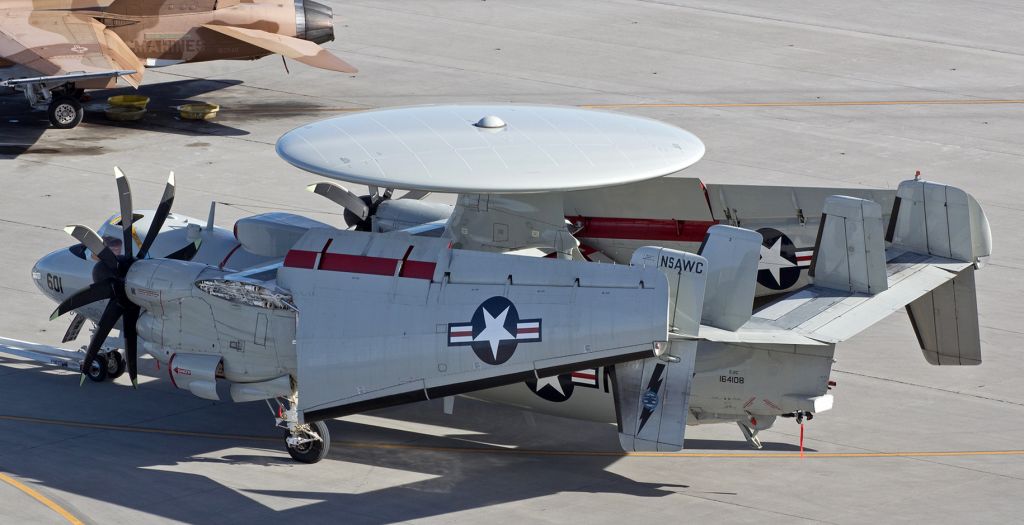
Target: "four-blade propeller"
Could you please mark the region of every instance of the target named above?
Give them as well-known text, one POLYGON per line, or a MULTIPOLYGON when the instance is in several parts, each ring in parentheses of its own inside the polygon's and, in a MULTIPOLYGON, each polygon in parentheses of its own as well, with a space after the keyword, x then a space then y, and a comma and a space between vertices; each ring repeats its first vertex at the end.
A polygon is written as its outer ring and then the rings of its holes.
MULTIPOLYGON (((382 194, 376 186, 369 187, 371 194, 361 196, 357 195, 341 185, 333 182, 318 182, 307 187, 308 191, 323 196, 345 208, 344 218, 347 225, 358 231, 371 231, 372 219, 381 203, 392 198, 395 188, 386 188, 382 194)), ((429 192, 417 190, 412 190, 398 198, 418 200, 423 199, 429 192)))
MULTIPOLYGON (((147 233, 139 248, 138 254, 133 256, 133 234, 134 214, 129 183, 122 171, 115 167, 115 175, 120 202, 122 236, 121 253, 117 254, 89 227, 78 225, 69 226, 64 230, 88 248, 99 260, 93 268, 91 285, 73 294, 58 305, 51 316, 51 320, 65 313, 101 300, 109 300, 101 316, 86 351, 82 366, 83 375, 94 363, 101 347, 118 320, 122 320, 122 335, 124 339, 127 369, 133 385, 137 386, 137 322, 141 313, 141 308, 129 300, 125 291, 125 278, 132 265, 138 260, 146 258, 153 243, 169 214, 175 195, 174 173, 170 174, 161 200, 153 217, 147 233)), ((190 260, 198 250, 198 241, 166 257, 171 259, 190 260)))

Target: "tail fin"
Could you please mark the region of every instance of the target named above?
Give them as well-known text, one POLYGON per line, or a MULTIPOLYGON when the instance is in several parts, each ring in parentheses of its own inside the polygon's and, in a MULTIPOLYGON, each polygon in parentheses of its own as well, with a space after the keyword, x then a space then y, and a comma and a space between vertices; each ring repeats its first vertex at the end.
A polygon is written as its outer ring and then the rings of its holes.
POLYGON ((683 448, 683 444, 697 345, 697 340, 672 340, 668 352, 663 356, 617 364, 613 367, 614 381, 614 397, 621 447, 627 451, 677 451, 683 448))
POLYGON ((960 272, 954 279, 943 284, 907 305, 906 309, 923 353, 927 362, 933 365, 977 365, 981 363, 980 333, 973 267, 968 267, 960 272))
POLYGON ((645 267, 658 267, 667 278, 669 285, 669 299, 668 308, 669 324, 671 332, 679 334, 697 335, 702 316, 706 281, 708 274, 708 262, 703 256, 681 251, 656 247, 641 247, 634 252, 631 259, 631 265, 645 267))
POLYGON ((892 243, 894 248, 900 248, 917 253, 933 255, 978 264, 979 258, 991 255, 991 231, 987 218, 977 201, 964 191, 951 186, 920 180, 903 181, 898 188, 887 230, 886 240, 892 243))
POLYGON ((733 331, 737 329, 750 319, 756 290, 756 281, 761 245, 763 239, 761 234, 750 230, 717 224, 709 229, 698 254, 706 258, 708 262, 708 273, 701 320, 703 324, 733 331))
POLYGON ((888 289, 881 209, 879 204, 868 200, 842 196, 827 197, 819 226, 818 237, 809 273, 814 279, 815 285, 845 291, 874 294, 888 289))
POLYGON ((991 254, 991 231, 987 218, 977 201, 961 189, 918 179, 900 183, 887 230, 887 239, 896 248, 920 254, 927 254, 972 263, 975 267, 964 268, 952 280, 937 287, 906 306, 907 311, 926 360, 932 365, 975 365, 981 362, 980 334, 974 276, 974 272, 981 259, 991 254))

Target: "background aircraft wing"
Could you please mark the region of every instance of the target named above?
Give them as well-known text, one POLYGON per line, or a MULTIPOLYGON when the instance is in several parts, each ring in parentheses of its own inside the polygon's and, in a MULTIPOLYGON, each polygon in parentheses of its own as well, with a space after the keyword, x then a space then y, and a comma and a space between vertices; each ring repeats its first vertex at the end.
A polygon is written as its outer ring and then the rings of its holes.
POLYGON ((138 58, 116 34, 106 29, 103 24, 88 16, 63 12, 8 11, 0 16, 0 61, 6 61, 38 73, 42 80, 57 80, 66 76, 71 79, 123 76, 130 85, 137 87, 141 83, 144 67, 138 58))
POLYGON ((346 73, 354 73, 358 72, 357 68, 334 55, 316 43, 308 41, 255 29, 237 27, 214 24, 204 24, 205 27, 244 42, 317 68, 346 73))

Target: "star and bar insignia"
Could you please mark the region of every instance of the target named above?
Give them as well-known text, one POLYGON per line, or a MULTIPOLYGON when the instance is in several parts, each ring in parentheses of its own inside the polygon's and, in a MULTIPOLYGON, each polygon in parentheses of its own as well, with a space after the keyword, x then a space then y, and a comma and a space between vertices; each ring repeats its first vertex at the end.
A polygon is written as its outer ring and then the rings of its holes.
POLYGON ((448 324, 448 346, 470 346, 479 359, 491 365, 499 365, 508 361, 514 353, 519 343, 541 342, 542 338, 542 319, 521 319, 515 306, 507 297, 495 296, 484 301, 475 311, 470 322, 448 324))

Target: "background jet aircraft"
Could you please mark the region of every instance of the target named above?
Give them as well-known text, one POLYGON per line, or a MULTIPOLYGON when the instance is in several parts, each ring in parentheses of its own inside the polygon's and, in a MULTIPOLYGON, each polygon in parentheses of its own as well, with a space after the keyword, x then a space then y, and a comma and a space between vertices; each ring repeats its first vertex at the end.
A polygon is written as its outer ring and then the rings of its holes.
POLYGON ((5 3, 0 18, 0 84, 21 91, 34 109, 47 109, 51 124, 58 128, 72 128, 81 122, 84 114, 79 99, 83 89, 112 87, 120 77, 136 88, 142 82, 144 68, 182 63, 226 59, 253 59, 275 53, 315 67, 353 74, 357 69, 317 45, 334 39, 332 9, 312 0, 281 2, 261 0, 116 0, 109 2, 90 0, 12 0, 5 3))

